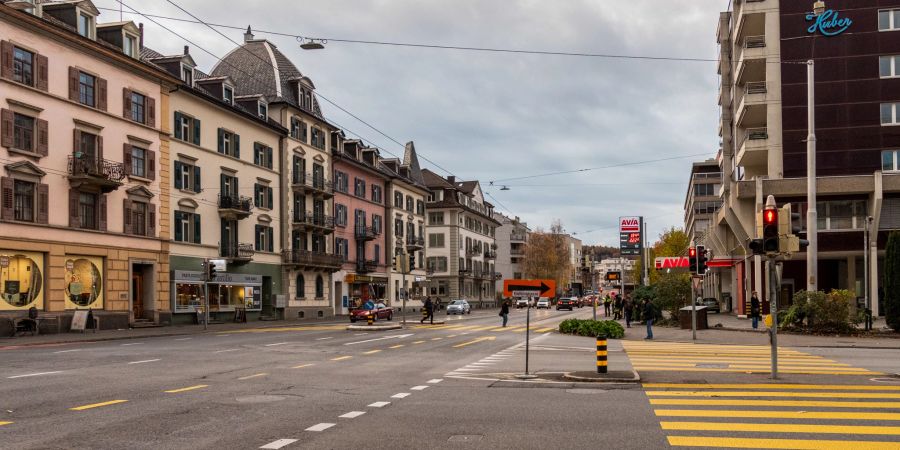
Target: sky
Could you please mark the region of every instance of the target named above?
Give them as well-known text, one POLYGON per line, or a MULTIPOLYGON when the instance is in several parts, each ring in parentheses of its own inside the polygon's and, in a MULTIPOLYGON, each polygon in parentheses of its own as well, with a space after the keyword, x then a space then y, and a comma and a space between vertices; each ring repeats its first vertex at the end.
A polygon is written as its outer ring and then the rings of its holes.
MULTIPOLYGON (((561 0, 554 2, 530 0, 242 0, 172 0, 205 22, 253 28, 256 39, 267 38, 316 84, 316 91, 401 143, 414 140, 423 167, 464 180, 479 180, 498 212, 523 219, 533 229, 546 228, 556 219, 585 244, 618 245, 618 216, 644 216, 651 243, 666 228, 683 226, 685 197, 692 161, 713 158, 718 148, 717 74, 715 62, 658 61, 462 51, 334 42, 343 39, 550 51, 713 59, 718 55, 715 36, 719 12, 727 8, 727 0, 561 0), (262 30, 334 39, 322 50, 304 52, 294 38, 267 34, 262 30), (631 165, 559 175, 503 181, 510 178, 623 164, 631 165), (631 164, 675 157, 681 158, 642 164, 631 164)), ((154 19, 192 42, 187 42, 141 16, 127 13, 131 6, 142 13, 191 19, 166 0, 139 2, 124 0, 123 17, 145 25, 145 44, 164 54, 179 54, 187 44, 200 69, 208 72, 235 45, 201 24, 154 19)), ((402 155, 403 147, 322 100, 324 117, 344 128, 347 136, 359 136, 382 149, 382 156, 402 155)), ((94 0, 101 9, 100 23, 120 20, 117 0, 94 0)), ((219 29, 234 41, 243 42, 242 30, 219 29)))

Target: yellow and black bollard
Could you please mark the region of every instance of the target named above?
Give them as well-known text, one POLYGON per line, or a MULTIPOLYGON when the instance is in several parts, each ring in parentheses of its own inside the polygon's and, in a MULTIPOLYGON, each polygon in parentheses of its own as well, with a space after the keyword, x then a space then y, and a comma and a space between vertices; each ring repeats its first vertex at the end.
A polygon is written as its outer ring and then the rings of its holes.
POLYGON ((367 325, 369 325, 369 326, 373 325, 374 320, 374 316, 371 314, 370 313, 367 317, 367 325))
POLYGON ((597 374, 603 374, 607 373, 607 354, 608 356, 607 347, 607 338, 605 334, 601 334, 596 337, 596 347, 597 369, 597 374))

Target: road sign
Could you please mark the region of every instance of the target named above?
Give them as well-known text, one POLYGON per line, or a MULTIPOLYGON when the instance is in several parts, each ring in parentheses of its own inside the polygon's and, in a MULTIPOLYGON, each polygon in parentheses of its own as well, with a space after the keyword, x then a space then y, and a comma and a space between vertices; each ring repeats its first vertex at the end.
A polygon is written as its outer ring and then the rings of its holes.
POLYGON ((640 256, 643 242, 641 228, 642 217, 619 217, 620 224, 619 228, 620 232, 620 252, 622 256, 640 256))
POLYGON ((610 271, 606 273, 606 278, 605 276, 606 281, 617 281, 621 280, 621 272, 619 271, 610 271))
POLYGON ((503 292, 505 297, 524 296, 529 296, 552 297, 556 291, 556 281, 545 279, 529 280, 505 279, 503 292), (521 292, 528 295, 516 295, 521 292))

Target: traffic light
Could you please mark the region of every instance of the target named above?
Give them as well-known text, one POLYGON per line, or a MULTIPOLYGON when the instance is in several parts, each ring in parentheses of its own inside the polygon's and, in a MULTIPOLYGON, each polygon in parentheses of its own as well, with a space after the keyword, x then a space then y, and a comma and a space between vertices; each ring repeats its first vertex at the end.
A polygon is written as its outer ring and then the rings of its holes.
POLYGON ((781 224, 780 229, 780 234, 788 236, 787 243, 782 245, 785 252, 797 252, 808 247, 809 241, 805 239, 800 239, 799 235, 801 231, 800 222, 801 214, 792 212, 791 204, 787 204, 782 207, 781 215, 779 216, 781 224))
POLYGON ((217 264, 212 261, 209 261, 206 263, 208 267, 208 280, 213 281, 216 277, 218 269, 217 264))
POLYGON ((414 252, 409 253, 408 271, 414 269, 415 267, 415 260, 416 252, 412 251, 414 252))
POLYGON ((210 280, 210 276, 209 269, 210 271, 210 266, 209 261, 205 260, 201 262, 202 272, 205 279, 205 281, 209 281, 210 280))
POLYGON ((763 248, 766 253, 775 253, 779 252, 779 216, 778 209, 772 207, 768 207, 763 210, 763 248))
POLYGON ((394 267, 397 272, 402 273, 409 273, 409 257, 406 253, 402 253, 394 256, 394 267))
POLYGON ((704 275, 707 270, 707 266, 708 254, 705 246, 697 246, 696 253, 697 251, 697 273, 700 275, 704 275))
POLYGON ((698 268, 697 259, 697 249, 694 247, 689 247, 689 271, 692 273, 696 273, 698 268))

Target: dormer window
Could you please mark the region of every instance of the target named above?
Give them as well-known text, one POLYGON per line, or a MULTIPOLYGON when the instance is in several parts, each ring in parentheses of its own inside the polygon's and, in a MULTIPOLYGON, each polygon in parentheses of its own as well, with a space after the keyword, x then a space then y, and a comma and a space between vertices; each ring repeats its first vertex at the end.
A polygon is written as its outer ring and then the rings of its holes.
POLYGON ((233 104, 234 94, 234 88, 228 85, 223 85, 223 99, 226 103, 231 104, 233 104))
POLYGON ((189 66, 182 65, 182 81, 189 86, 193 86, 193 68, 189 66))
POLYGON ((267 104, 263 102, 259 101, 261 102, 258 102, 258 114, 260 118, 265 119, 267 118, 267 104))
POLYGON ((77 20, 77 29, 79 34, 89 39, 93 39, 94 33, 94 17, 90 15, 83 12, 79 12, 77 20))
POLYGON ((123 42, 123 51, 128 57, 136 58, 137 52, 137 43, 138 41, 136 37, 129 34, 125 34, 123 42))

